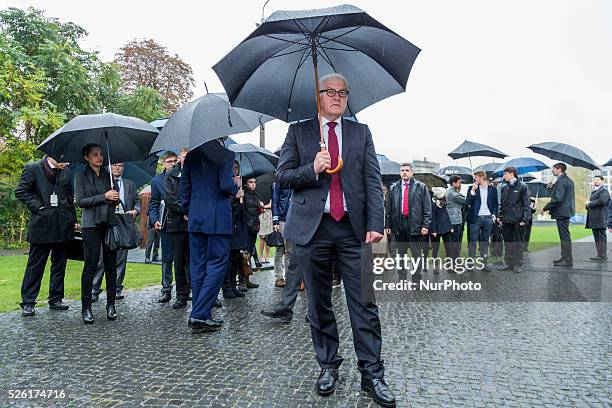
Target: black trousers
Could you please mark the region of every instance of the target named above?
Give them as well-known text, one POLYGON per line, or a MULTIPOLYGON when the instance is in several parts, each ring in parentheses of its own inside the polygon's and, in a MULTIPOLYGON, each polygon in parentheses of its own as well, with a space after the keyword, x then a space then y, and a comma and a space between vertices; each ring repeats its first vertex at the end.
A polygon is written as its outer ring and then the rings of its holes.
POLYGON ((597 256, 603 257, 607 257, 607 243, 606 229, 591 229, 594 237, 597 254, 597 256))
POLYGON ((250 234, 249 232, 248 237, 248 245, 249 251, 255 261, 255 262, 259 262, 259 260, 257 252, 256 243, 258 235, 256 234, 250 234))
POLYGON ((186 232, 171 232, 167 233, 172 237, 172 242, 174 266, 174 272, 176 284, 176 294, 177 300, 188 300, 190 290, 189 273, 189 234, 186 232))
POLYGON ((452 249, 453 242, 452 233, 449 232, 445 234, 438 234, 435 237, 431 234, 430 238, 432 245, 432 258, 437 258, 440 246, 440 240, 443 240, 446 257, 453 257, 453 247, 452 249))
POLYGON ((462 241, 464 225, 462 224, 456 224, 452 226, 453 231, 451 234, 451 254, 448 256, 456 260, 461 254, 462 241))
POLYGON ((525 252, 529 251, 528 250, 533 223, 531 219, 528 223, 523 226, 524 233, 523 246, 523 251, 525 252))
POLYGON ((96 227, 94 228, 83 228, 82 233, 84 252, 84 264, 81 281, 81 296, 83 309, 91 307, 92 290, 94 277, 97 270, 100 254, 100 246, 102 246, 102 252, 107 294, 107 305, 115 305, 117 270, 117 251, 111 251, 104 243, 104 239, 107 227, 96 227))
POLYGON ((230 252, 229 261, 225 277, 223 283, 222 289, 224 294, 228 294, 233 292, 236 287, 237 281, 237 277, 241 275, 241 271, 242 259, 243 255, 240 249, 231 249, 230 252))
POLYGON ((310 242, 305 246, 294 244, 294 255, 298 261, 297 267, 303 276, 308 295, 310 328, 317 360, 321 368, 338 368, 344 359, 338 354, 339 340, 337 325, 331 302, 332 282, 331 260, 335 253, 336 259, 336 267, 343 281, 353 336, 354 346, 358 361, 358 367, 362 375, 367 378, 380 378, 384 376, 384 365, 381 359, 381 329, 377 306, 362 291, 362 250, 360 241, 356 238, 347 214, 338 223, 328 214, 324 214, 318 228, 310 242))
POLYGON ((21 291, 22 301, 21 305, 30 304, 35 304, 40 290, 42 279, 49 254, 51 254, 50 283, 49 288, 49 295, 48 299, 50 303, 62 300, 64 296, 64 281, 67 258, 66 245, 63 243, 55 244, 30 244, 29 252, 26 269, 22 283, 21 291))
MULTIPOLYGON (((410 235, 410 227, 409 218, 405 218, 401 217, 399 234, 396 234, 397 247, 399 256, 402 256, 407 253, 409 248, 412 258, 418 258, 422 256, 427 257, 429 241, 428 236, 416 235, 410 235)), ((423 263, 419 263, 418 268, 413 275, 414 279, 419 278, 423 269, 423 263)), ((407 279, 407 271, 398 271, 400 279, 407 279)))
POLYGON ((523 263, 524 233, 524 227, 517 223, 503 223, 502 227, 505 249, 505 262, 507 266, 518 266, 523 263))
POLYGON ((559 235, 561 243, 561 260, 568 262, 573 262, 571 236, 569 228, 569 218, 564 218, 562 219, 557 219, 556 221, 559 235))
POLYGON ((498 224, 499 223, 494 223, 491 232, 491 241, 490 252, 492 256, 499 257, 503 256, 503 251, 504 247, 503 240, 505 239, 503 233, 503 227, 498 224))
POLYGON ((147 244, 145 252, 145 259, 157 259, 159 250, 160 242, 160 234, 156 229, 147 227, 146 231, 147 233, 147 244))

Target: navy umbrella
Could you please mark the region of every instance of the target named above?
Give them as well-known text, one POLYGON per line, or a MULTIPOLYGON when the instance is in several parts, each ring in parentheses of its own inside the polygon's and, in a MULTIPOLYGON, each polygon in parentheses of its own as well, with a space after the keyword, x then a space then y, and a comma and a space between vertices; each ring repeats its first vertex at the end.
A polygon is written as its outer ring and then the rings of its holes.
MULTIPOLYGON (((288 122, 320 116, 319 73, 323 75, 335 72, 343 74, 347 78, 350 89, 350 97, 345 115, 350 116, 383 99, 405 91, 409 75, 420 49, 386 27, 357 7, 344 5, 330 8, 298 11, 278 11, 272 14, 250 35, 213 67, 234 106, 262 112, 288 122)), ((338 172, 343 162, 339 159, 339 166, 329 173, 338 172)), ((324 149, 324 138, 321 129, 320 142, 324 149)))
POLYGON ((505 159, 508 155, 493 147, 483 144, 469 141, 465 140, 462 144, 448 154, 451 158, 456 159, 468 157, 470 160, 470 167, 471 165, 471 157, 489 157, 505 159))
POLYGON ((209 93, 183 106, 170 117, 164 125, 151 149, 152 153, 184 147, 192 149, 212 140, 234 134, 249 132, 266 122, 273 119, 272 117, 244 109, 230 107, 227 95, 220 93, 209 93))
POLYGON ((240 175, 243 177, 257 177, 266 173, 275 172, 277 167, 279 158, 275 154, 264 148, 248 143, 244 144, 235 144, 228 146, 228 149, 236 153, 236 159, 240 165, 240 175))
POLYGON ((549 168, 549 166, 542 162, 536 159, 528 157, 520 157, 508 161, 498 166, 494 173, 496 176, 501 176, 505 167, 515 167, 519 175, 528 173, 541 171, 549 168))
POLYGON ((461 177, 462 181, 470 183, 473 182, 472 170, 467 167, 451 165, 452 166, 447 166, 443 167, 438 170, 437 175, 444 176, 448 178, 452 175, 457 175, 461 177))
POLYGON ((607 161, 607 162, 603 164, 604 167, 611 166, 612 166, 612 157, 611 159, 607 161))
POLYGON ((536 153, 541 154, 552 159, 561 161, 573 166, 585 168, 591 170, 596 170, 600 168, 593 159, 586 153, 580 149, 565 143, 553 142, 546 142, 537 144, 526 147, 536 153))

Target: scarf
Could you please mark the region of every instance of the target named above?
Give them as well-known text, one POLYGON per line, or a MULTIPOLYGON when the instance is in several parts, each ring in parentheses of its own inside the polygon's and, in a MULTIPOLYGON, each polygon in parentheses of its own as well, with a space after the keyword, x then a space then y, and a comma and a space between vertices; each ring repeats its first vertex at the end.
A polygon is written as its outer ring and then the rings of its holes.
POLYGON ((60 169, 56 167, 52 169, 49 164, 47 159, 48 155, 45 155, 42 160, 41 163, 44 174, 50 183, 55 185, 56 184, 60 169))
POLYGON ((438 208, 444 208, 447 204, 446 198, 439 199, 433 196, 432 201, 438 208))

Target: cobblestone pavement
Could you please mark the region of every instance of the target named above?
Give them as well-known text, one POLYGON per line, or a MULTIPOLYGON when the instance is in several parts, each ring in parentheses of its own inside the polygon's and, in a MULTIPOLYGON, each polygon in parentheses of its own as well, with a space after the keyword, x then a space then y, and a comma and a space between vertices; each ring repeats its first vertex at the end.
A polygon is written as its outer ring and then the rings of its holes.
MULTIPOLYGON (((80 318, 80 303, 74 302, 68 313, 39 308, 35 317, 24 320, 17 311, 0 315, 0 406, 99 407, 165 406, 244 407, 370 407, 374 405, 359 388, 359 379, 342 288, 334 288, 333 298, 345 360, 336 393, 326 398, 319 397, 314 390, 314 382, 318 373, 305 316, 307 308, 304 292, 298 298, 293 322, 287 325, 262 317, 259 310, 278 298, 280 290, 273 287, 273 272, 264 271, 256 274, 253 280, 261 284, 260 289, 250 290, 245 298, 226 300, 220 314, 225 321, 221 331, 210 334, 191 334, 186 324, 188 310, 173 310, 170 304, 156 304, 158 288, 126 292, 126 299, 118 302, 119 320, 110 323, 104 318, 104 300, 94 305, 95 325, 85 327, 80 318), (65 390, 64 399, 9 399, 9 390, 65 390)), ((381 296, 379 306, 383 329, 383 351, 389 384, 396 394, 399 407, 502 407, 609 407, 611 402, 611 304, 606 302, 498 302, 431 302, 415 293, 411 296, 381 296)))

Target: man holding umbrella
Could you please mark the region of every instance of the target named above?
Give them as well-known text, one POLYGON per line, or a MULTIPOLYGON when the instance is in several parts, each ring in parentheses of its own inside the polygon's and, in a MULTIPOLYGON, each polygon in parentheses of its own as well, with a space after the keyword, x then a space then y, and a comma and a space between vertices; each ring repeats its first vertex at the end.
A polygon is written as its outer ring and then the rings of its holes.
POLYGON ((573 267, 573 262, 571 236, 569 228, 569 220, 575 213, 575 196, 574 183, 566 174, 567 166, 563 163, 555 163, 552 168, 553 175, 557 177, 552 190, 552 196, 550 202, 542 209, 542 213, 548 211, 552 218, 556 220, 561 243, 561 258, 552 262, 555 266, 568 267, 573 267))
POLYGON ((283 146, 276 180, 280 188, 294 190, 285 228, 285 238, 294 242, 294 256, 302 261, 298 263, 308 294, 310 327, 316 355, 321 371, 316 383, 317 391, 320 395, 329 395, 334 392, 339 376, 339 367, 344 359, 338 354, 339 336, 331 302, 332 271, 330 267, 332 256, 336 256, 336 264, 344 283, 354 342, 361 378, 361 388, 371 392, 375 401, 384 406, 395 406, 395 397, 384 381, 384 365, 381 356, 382 336, 377 307, 362 290, 362 247, 362 243, 377 243, 383 238, 384 214, 380 173, 371 133, 366 125, 342 119, 347 106, 349 91, 347 81, 342 75, 334 73, 320 77, 321 124, 315 119, 291 125, 283 146), (326 170, 336 168, 340 153, 344 151, 345 165, 340 173, 328 174, 326 170), (328 149, 320 150, 320 125, 328 149))

